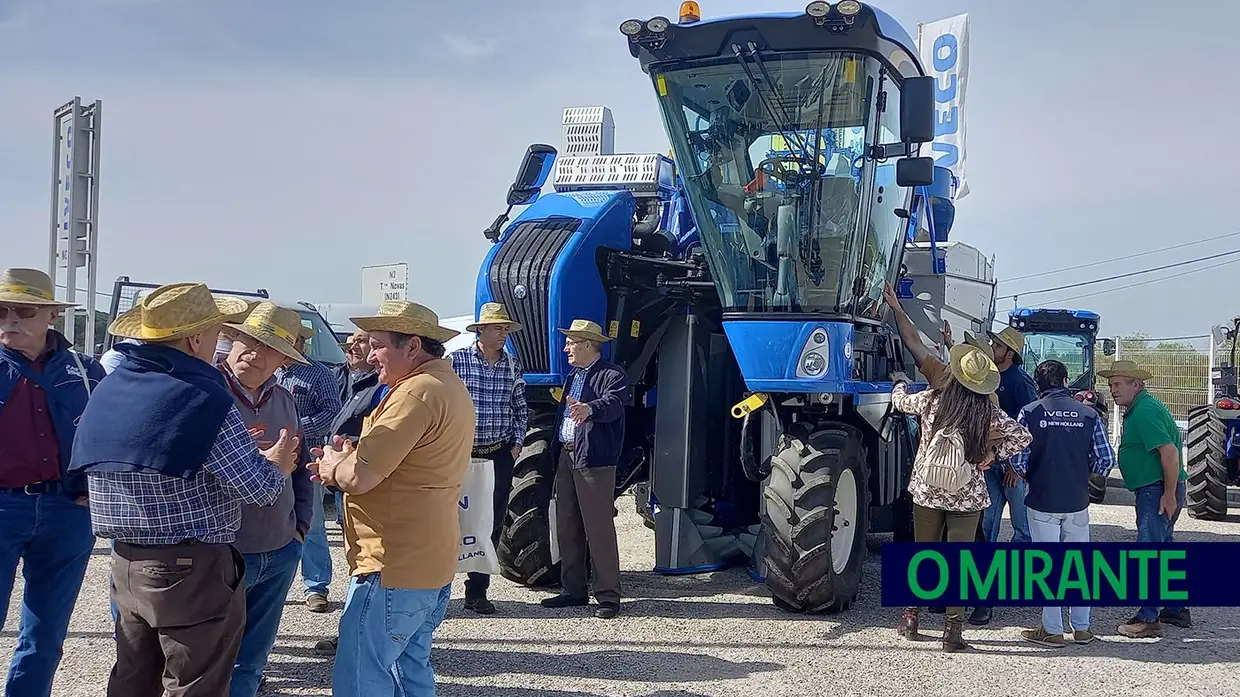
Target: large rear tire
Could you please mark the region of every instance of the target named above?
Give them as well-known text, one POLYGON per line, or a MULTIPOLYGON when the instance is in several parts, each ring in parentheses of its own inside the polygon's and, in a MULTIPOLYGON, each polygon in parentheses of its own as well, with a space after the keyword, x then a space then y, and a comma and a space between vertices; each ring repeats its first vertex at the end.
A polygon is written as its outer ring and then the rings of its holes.
POLYGON ((842 423, 811 433, 795 427, 780 437, 772 462, 770 478, 764 489, 765 509, 762 519, 766 537, 767 584, 777 606, 797 613, 842 612, 854 602, 860 586, 868 512, 868 497, 864 448, 861 431, 842 423))
POLYGON ((1088 481, 1089 499, 1090 503, 1102 503, 1105 499, 1108 483, 1107 477, 1103 475, 1091 474, 1088 481))
POLYGON ((1226 518, 1228 506, 1227 498, 1228 464, 1225 455, 1227 434, 1225 419, 1239 417, 1240 412, 1220 410, 1209 405, 1192 408, 1189 413, 1187 439, 1187 514, 1196 519, 1216 521, 1226 518))
POLYGON ((550 506, 553 496, 556 464, 551 457, 551 431, 547 429, 533 429, 527 435, 522 453, 515 463, 512 488, 497 551, 497 557, 503 576, 516 583, 533 587, 554 587, 560 583, 560 563, 552 561, 551 544, 551 526, 555 524, 550 515, 550 506))

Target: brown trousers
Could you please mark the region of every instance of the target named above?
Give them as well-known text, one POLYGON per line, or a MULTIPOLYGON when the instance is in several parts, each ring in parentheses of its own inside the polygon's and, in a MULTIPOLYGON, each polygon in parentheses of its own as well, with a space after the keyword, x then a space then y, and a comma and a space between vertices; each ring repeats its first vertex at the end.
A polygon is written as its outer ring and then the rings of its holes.
POLYGON ((231 545, 192 543, 148 547, 116 542, 112 556, 114 596, 118 612, 116 627, 117 659, 109 680, 107 697, 223 697, 228 694, 231 677, 245 627, 244 559, 231 545))
MULTIPOLYGON (((971 543, 976 539, 981 512, 958 512, 933 509, 914 504, 913 511, 914 539, 920 543, 935 543, 945 541, 949 543, 971 543)), ((947 607, 946 612, 948 623, 961 623, 964 618, 965 607, 947 607)))
POLYGON ((573 469, 572 455, 565 448, 559 460, 555 484, 556 517, 563 592, 574 597, 587 597, 589 593, 587 574, 587 553, 592 564, 594 596, 599 603, 620 603, 620 574, 617 537, 614 521, 614 494, 616 466, 573 469))

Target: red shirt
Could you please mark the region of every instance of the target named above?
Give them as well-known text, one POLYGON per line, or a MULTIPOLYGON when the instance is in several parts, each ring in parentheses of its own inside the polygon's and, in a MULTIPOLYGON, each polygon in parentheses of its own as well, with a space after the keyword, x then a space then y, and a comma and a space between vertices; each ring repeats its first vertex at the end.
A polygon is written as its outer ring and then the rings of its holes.
MULTIPOLYGON (((19 488, 28 484, 61 480, 59 445, 51 418, 46 392, 25 377, 21 377, 17 382, 7 402, 0 407, 0 488, 19 488)), ((42 372, 48 357, 46 353, 31 364, 34 370, 42 372)))

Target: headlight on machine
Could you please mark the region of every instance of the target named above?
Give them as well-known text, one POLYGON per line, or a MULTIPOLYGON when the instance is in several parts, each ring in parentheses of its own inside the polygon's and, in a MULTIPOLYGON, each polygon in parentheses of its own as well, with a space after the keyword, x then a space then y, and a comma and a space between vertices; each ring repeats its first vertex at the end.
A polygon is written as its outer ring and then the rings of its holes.
POLYGON ((807 375, 813 377, 820 375, 825 371, 827 364, 827 359, 820 353, 814 352, 806 354, 802 357, 801 367, 801 371, 807 375))
POLYGON ((797 378, 819 378, 825 374, 829 366, 828 354, 829 348, 828 335, 825 328, 819 327, 813 330, 803 347, 797 365, 797 378))

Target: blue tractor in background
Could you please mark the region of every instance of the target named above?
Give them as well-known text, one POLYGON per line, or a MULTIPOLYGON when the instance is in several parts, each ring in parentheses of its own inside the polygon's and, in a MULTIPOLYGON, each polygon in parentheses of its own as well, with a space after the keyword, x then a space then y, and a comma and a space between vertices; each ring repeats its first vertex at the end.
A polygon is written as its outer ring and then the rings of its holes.
POLYGON ((1240 485, 1240 397, 1237 388, 1236 351, 1237 338, 1240 333, 1240 316, 1228 326, 1215 326, 1212 331, 1214 343, 1211 364, 1211 400, 1207 404, 1189 409, 1186 440, 1186 467, 1188 476, 1186 508, 1191 517, 1203 520, 1224 520, 1229 508, 1228 485, 1240 485), (1229 349, 1228 360, 1222 364, 1217 358, 1219 349, 1229 349))
POLYGON ((599 322, 614 338, 604 355, 627 370, 631 388, 625 448, 617 473, 617 496, 637 483, 638 501, 656 535, 655 571, 688 574, 744 564, 770 587, 776 605, 797 612, 841 611, 858 595, 867 532, 909 533, 907 483, 914 450, 910 420, 890 410, 891 372, 914 369, 887 317, 881 291, 888 281, 913 298, 904 252, 926 237, 922 258, 942 269, 951 214, 950 173, 917 151, 935 137, 935 79, 925 76, 912 38, 893 18, 870 5, 813 1, 803 12, 701 20, 695 3, 685 3, 677 24, 663 17, 625 21, 620 28, 631 53, 651 79, 675 156, 611 154, 611 113, 601 106, 566 110, 566 156, 547 145, 530 146, 507 197, 508 210, 484 233, 494 244, 481 266, 476 303, 501 302, 525 328, 509 339, 524 368, 532 421, 517 468, 497 555, 506 578, 535 587, 557 584, 558 566, 551 525, 554 415, 569 368, 558 329, 579 317, 599 322), (555 194, 539 195, 554 170, 555 194), (509 223, 514 206, 528 206, 509 223))

